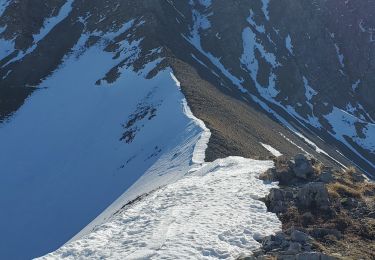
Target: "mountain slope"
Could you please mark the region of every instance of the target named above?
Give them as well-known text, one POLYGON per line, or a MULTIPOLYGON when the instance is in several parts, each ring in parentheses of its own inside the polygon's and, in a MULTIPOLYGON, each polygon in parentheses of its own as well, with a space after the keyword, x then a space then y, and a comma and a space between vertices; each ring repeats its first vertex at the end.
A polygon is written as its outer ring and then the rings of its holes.
MULTIPOLYGON (((334 143, 337 149, 327 152, 343 163, 351 161, 370 174, 374 167, 374 130, 371 80, 372 70, 372 27, 373 17, 370 11, 373 6, 370 2, 356 3, 349 1, 344 3, 334 0, 296 3, 292 1, 238 1, 232 5, 223 0, 205 1, 129 1, 122 3, 115 1, 73 1, 44 2, 40 0, 33 3, 41 9, 25 22, 14 22, 18 16, 27 14, 28 1, 22 2, 6 1, 8 5, 1 18, 3 46, 11 46, 2 62, 0 74, 4 78, 1 82, 1 117, 5 117, 21 105, 25 97, 31 93, 30 86, 38 85, 40 81, 58 67, 64 56, 77 41, 84 32, 110 31, 113 25, 119 26, 127 21, 134 19, 142 22, 142 26, 134 32, 133 38, 144 38, 141 44, 145 52, 162 47, 166 56, 182 61, 201 71, 201 77, 220 89, 245 102, 252 107, 259 106, 266 110, 273 119, 290 129, 285 120, 294 127, 291 132, 302 132, 316 143, 321 142, 317 135, 327 143, 334 143), (353 37, 346 37, 344 33, 348 27, 353 37)), ((108 72, 106 79, 115 80, 118 76, 118 65, 108 72)), ((145 56, 134 61, 134 68, 143 67, 145 56)), ((88 45, 96 43, 94 34, 89 40, 88 45)), ((108 49, 114 48, 120 37, 108 49)))
POLYGON ((121 76, 113 83, 104 82, 99 85, 95 84, 99 77, 103 77, 120 59, 136 59, 140 50, 139 41, 122 40, 118 53, 102 51, 106 42, 131 29, 134 22, 128 22, 117 31, 101 34, 101 42, 90 48, 83 46, 90 35, 83 35, 55 72, 40 84, 18 112, 11 116, 11 120, 0 127, 0 155, 1 173, 0 178, 1 208, 6 209, 0 218, 2 234, 1 258, 21 259, 38 256, 56 248, 68 240, 88 224, 135 182, 154 164, 158 164, 157 170, 148 174, 152 181, 145 182, 147 186, 137 190, 127 199, 130 200, 182 176, 185 172, 177 170, 203 161, 204 153, 193 157, 193 150, 203 130, 193 119, 169 69, 165 68, 148 79, 149 73, 162 62, 162 58, 156 58, 136 73, 132 67, 121 68, 121 76), (21 244, 22 250, 17 250, 21 244))
POLYGON ((204 121, 211 134, 206 153, 207 162, 233 155, 267 160, 273 154, 264 145, 269 145, 289 157, 300 152, 312 154, 328 166, 343 167, 355 164, 371 177, 375 167, 374 93, 371 83, 373 79, 373 5, 371 1, 296 1, 204 0, 177 1, 167 0, 124 1, 44 0, 0 0, 0 182, 1 206, 9 211, 0 217, 4 234, 0 248, 3 256, 38 256, 57 248, 75 235, 124 193, 123 198, 103 216, 91 223, 99 224, 118 207, 141 194, 182 177, 192 162, 197 162, 192 151, 203 132, 202 125, 189 114, 175 80, 181 81, 181 89, 194 115, 204 121), (58 228, 50 233, 51 227, 58 228), (139 179, 138 185, 132 186, 139 179))

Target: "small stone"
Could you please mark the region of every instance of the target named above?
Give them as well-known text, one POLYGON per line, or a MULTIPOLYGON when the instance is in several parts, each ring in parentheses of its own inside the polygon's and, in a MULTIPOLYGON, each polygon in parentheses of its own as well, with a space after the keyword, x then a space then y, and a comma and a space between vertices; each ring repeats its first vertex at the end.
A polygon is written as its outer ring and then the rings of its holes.
POLYGON ((274 237, 272 234, 271 236, 265 237, 262 242, 262 245, 265 251, 271 251, 276 248, 277 248, 277 243, 275 243, 274 238, 274 237))
POLYGON ((333 175, 331 171, 323 171, 320 175, 318 180, 325 183, 330 183, 330 182, 334 181, 334 179, 333 175))
POLYGON ((361 174, 359 173, 353 173, 352 172, 351 177, 354 182, 361 182, 365 181, 366 178, 361 174))
POLYGON ((291 253, 295 254, 301 252, 302 248, 301 244, 296 242, 292 242, 292 244, 291 242, 287 251, 287 253, 291 254, 291 253))
POLYGON ((291 233, 291 237, 292 241, 301 243, 305 243, 309 240, 309 236, 306 234, 298 230, 293 230, 291 233))
POLYGON ((313 223, 314 219, 314 217, 312 213, 311 212, 307 212, 303 214, 302 217, 302 223, 304 226, 308 226, 309 224, 313 223))

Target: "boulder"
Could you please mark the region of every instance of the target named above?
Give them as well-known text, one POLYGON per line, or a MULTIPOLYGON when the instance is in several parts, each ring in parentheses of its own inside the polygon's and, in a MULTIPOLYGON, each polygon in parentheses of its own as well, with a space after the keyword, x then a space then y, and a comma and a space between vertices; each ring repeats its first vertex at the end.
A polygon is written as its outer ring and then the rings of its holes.
POLYGON ((320 175, 318 180, 321 182, 328 183, 330 183, 334 181, 334 177, 331 171, 323 171, 320 175))
POLYGON ((266 198, 266 204, 270 212, 277 213, 285 212, 287 209, 286 203, 284 202, 285 200, 285 192, 282 190, 274 188, 272 188, 266 198))
POLYGON ((260 179, 266 182, 273 182, 278 181, 277 179, 276 172, 275 168, 270 168, 272 169, 269 169, 265 172, 261 174, 260 173, 259 179, 260 179))
POLYGON ((314 217, 312 213, 310 212, 305 212, 302 216, 302 222, 303 226, 307 226, 312 223, 313 223, 314 219, 314 217))
POLYGON ((297 177, 303 179, 309 179, 310 176, 313 175, 314 171, 311 160, 311 158, 306 155, 302 154, 299 154, 294 157, 294 161, 293 170, 296 176, 297 177))
POLYGON ((329 195, 326 187, 324 183, 318 182, 314 182, 316 183, 309 183, 303 186, 299 191, 297 195, 298 206, 301 208, 313 210, 329 210, 330 203, 329 199, 329 195))
POLYGON ((309 239, 310 241, 310 237, 305 233, 295 229, 293 229, 291 233, 291 237, 292 241, 297 242, 303 244, 307 242, 309 239))

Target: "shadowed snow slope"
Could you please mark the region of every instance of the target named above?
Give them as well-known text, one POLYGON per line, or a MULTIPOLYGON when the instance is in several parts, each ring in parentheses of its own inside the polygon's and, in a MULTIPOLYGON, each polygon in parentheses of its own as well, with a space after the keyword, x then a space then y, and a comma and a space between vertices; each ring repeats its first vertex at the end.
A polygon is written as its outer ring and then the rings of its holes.
POLYGON ((80 239, 67 244, 55 252, 41 259, 216 259, 234 259, 243 254, 247 254, 260 246, 254 239, 274 233, 280 229, 280 222, 274 214, 267 212, 266 206, 259 199, 267 194, 272 185, 266 185, 257 178, 260 173, 271 167, 273 163, 269 161, 258 161, 236 157, 231 157, 203 165, 198 169, 192 171, 182 179, 152 193, 142 200, 129 205, 109 219, 108 222, 97 227, 89 234, 80 239))
MULTIPOLYGON (((27 259, 43 255, 56 249, 69 240, 100 214, 127 190, 147 171, 147 177, 142 178, 140 184, 123 198, 125 202, 180 178, 193 163, 193 151, 202 134, 207 135, 199 121, 195 121, 192 116, 170 70, 166 68, 150 79, 146 75, 159 64, 162 58, 151 61, 136 73, 131 67, 123 66, 120 70, 121 76, 113 83, 101 82, 100 86, 94 84, 119 62, 111 52, 103 51, 103 47, 99 44, 84 50, 87 36, 83 35, 70 55, 66 56, 61 67, 43 82, 19 110, 7 122, 0 125, 0 208, 3 209, 0 215, 0 259, 27 259)), ((139 48, 136 41, 131 43, 123 42, 121 57, 131 59, 137 55, 139 48)), ((204 161, 204 153, 200 153, 198 161, 204 161)))

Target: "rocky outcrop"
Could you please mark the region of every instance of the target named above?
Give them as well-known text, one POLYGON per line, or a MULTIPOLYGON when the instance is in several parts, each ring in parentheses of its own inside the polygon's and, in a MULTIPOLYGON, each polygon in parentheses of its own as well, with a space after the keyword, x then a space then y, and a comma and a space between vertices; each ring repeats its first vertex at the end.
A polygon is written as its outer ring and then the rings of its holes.
POLYGON ((344 170, 335 170, 325 166, 314 158, 303 154, 299 154, 290 160, 284 156, 275 159, 275 167, 260 176, 265 181, 279 181, 280 189, 272 189, 268 196, 264 200, 269 210, 277 214, 283 224, 283 231, 276 235, 267 237, 259 241, 262 245, 262 249, 254 254, 251 259, 268 259, 272 257, 279 259, 374 259, 375 255, 375 184, 370 182, 354 169, 350 167, 344 170), (348 248, 348 244, 354 245, 348 248))
POLYGON ((322 210, 320 211, 325 211, 329 210, 330 204, 330 202, 329 198, 328 191, 324 183, 318 182, 313 182, 307 184, 300 189, 299 190, 297 194, 297 200, 300 208, 310 209, 315 211, 322 210))

